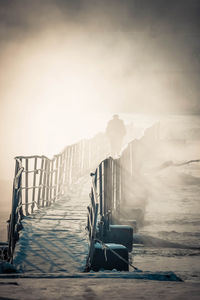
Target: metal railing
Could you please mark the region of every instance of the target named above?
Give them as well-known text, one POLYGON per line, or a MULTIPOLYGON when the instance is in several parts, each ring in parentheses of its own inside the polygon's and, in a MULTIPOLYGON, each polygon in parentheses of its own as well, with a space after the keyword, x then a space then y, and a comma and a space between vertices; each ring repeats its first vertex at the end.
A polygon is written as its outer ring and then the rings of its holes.
POLYGON ((12 209, 9 223, 8 234, 8 253, 9 261, 12 261, 16 242, 19 236, 19 231, 21 228, 21 221, 23 217, 33 213, 36 209, 50 206, 58 199, 64 195, 71 186, 82 176, 88 173, 99 165, 94 174, 91 196, 92 205, 89 209, 89 227, 91 240, 94 239, 99 214, 100 218, 99 223, 100 229, 98 234, 103 235, 104 229, 109 227, 110 222, 114 222, 119 218, 120 210, 120 205, 125 201, 127 188, 130 186, 129 181, 132 177, 137 169, 138 160, 136 155, 137 141, 131 142, 123 152, 120 158, 116 160, 110 158, 103 160, 109 152, 109 146, 104 134, 100 134, 89 140, 83 140, 78 143, 66 147, 60 154, 56 155, 51 159, 45 156, 19 156, 15 158, 15 172, 13 186, 12 209))
POLYGON ((92 180, 92 184, 90 197, 91 199, 91 205, 87 207, 88 211, 87 224, 88 233, 89 237, 89 252, 87 258, 85 272, 89 271, 91 262, 94 254, 94 246, 96 237, 97 221, 98 217, 99 201, 97 193, 95 183, 93 178, 92 180))
POLYGON ((139 185, 140 183, 138 180, 146 161, 145 162, 146 153, 149 153, 151 149, 150 146, 150 142, 158 140, 154 132, 154 126, 140 140, 134 140, 129 143, 123 151, 121 155, 118 159, 113 159, 111 156, 100 163, 93 174, 91 197, 91 203, 88 209, 88 222, 87 227, 89 234, 89 252, 87 260, 86 269, 89 269, 91 264, 94 247, 95 239, 104 242, 107 231, 108 232, 110 224, 120 224, 124 214, 128 218, 126 202, 133 202, 133 198, 137 196, 134 188, 134 184, 139 185), (95 203, 99 203, 98 207, 95 203), (126 211, 123 210, 126 206, 126 211), (95 210, 97 206, 98 211, 95 210))
POLYGON ((91 202, 89 207, 88 205, 87 227, 89 238, 89 252, 87 258, 85 271, 91 270, 90 269, 94 253, 94 244, 97 239, 103 241, 107 230, 109 230, 109 225, 114 223, 119 217, 121 192, 120 186, 121 182, 121 175, 120 160, 114 160, 111 156, 101 162, 94 173, 91 173, 92 179, 92 184, 90 196, 91 202))
POLYGON ((60 154, 56 155, 51 159, 45 156, 19 156, 15 158, 15 172, 13 185, 12 208, 8 229, 8 258, 11 263, 13 260, 13 256, 16 243, 19 237, 19 232, 22 227, 21 220, 26 216, 33 213, 36 209, 48 207, 54 203, 57 199, 61 198, 74 183, 82 176, 89 173, 92 168, 100 162, 103 158, 107 156, 108 146, 105 142, 102 147, 101 141, 96 137, 89 140, 83 140, 76 144, 68 146, 60 154))
POLYGON ((133 141, 127 145, 120 158, 116 159, 110 157, 104 160, 99 164, 94 173, 91 173, 92 177, 92 184, 90 197, 91 201, 90 205, 88 208, 88 217, 87 228, 89 236, 89 253, 87 259, 85 271, 90 270, 93 258, 95 241, 99 241, 103 242, 106 240, 106 236, 109 230, 109 226, 112 224, 120 224, 121 222, 122 213, 127 197, 134 194, 132 184, 136 179, 137 171, 138 171, 135 165, 135 145, 138 141, 133 141))

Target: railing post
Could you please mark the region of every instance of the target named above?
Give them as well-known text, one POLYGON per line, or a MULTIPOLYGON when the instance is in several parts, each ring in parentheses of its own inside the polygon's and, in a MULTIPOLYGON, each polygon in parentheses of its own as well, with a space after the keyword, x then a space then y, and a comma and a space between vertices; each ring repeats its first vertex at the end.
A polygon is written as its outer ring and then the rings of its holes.
POLYGON ((120 163, 119 159, 117 160, 116 161, 116 210, 117 218, 119 218, 120 214, 120 210, 121 194, 121 174, 120 163))
POLYGON ((64 152, 64 160, 63 165, 64 163, 63 168, 63 186, 66 186, 67 178, 67 149, 65 149, 64 152))
POLYGON ((62 168, 61 163, 62 165, 61 159, 61 155, 58 155, 58 183, 57 196, 60 195, 61 183, 60 185, 61 179, 61 166, 62 168))
POLYGON ((34 160, 34 167, 33 182, 33 186, 32 199, 31 212, 32 214, 35 206, 35 190, 36 182, 37 166, 37 157, 35 157, 34 160))
POLYGON ((62 153, 61 156, 61 162, 60 175, 60 179, 59 183, 60 187, 60 192, 62 196, 63 192, 63 183, 64 169, 64 153, 62 153))
MULTIPOLYGON (((19 209, 19 213, 21 218, 21 220, 24 216, 22 204, 22 188, 21 190, 22 184, 22 172, 18 180, 18 196, 17 194, 18 200, 18 206, 19 204, 21 205, 19 209)), ((19 159, 20 163, 19 165, 22 167, 22 159, 19 158, 18 161, 19 159)), ((20 167, 19 168, 20 170, 20 167)))
POLYGON ((102 191, 103 193, 102 184, 102 162, 99 167, 99 189, 100 205, 100 215, 104 214, 103 213, 103 196, 102 191))
POLYGON ((8 254, 9 260, 12 264, 13 258, 13 253, 16 241, 15 231, 16 219, 16 211, 18 204, 19 197, 18 199, 20 184, 21 186, 21 174, 19 179, 15 176, 17 175, 20 168, 19 163, 19 162, 16 158, 15 163, 15 173, 13 185, 12 207, 12 209, 10 219, 8 235, 8 254))
POLYGON ((58 189, 58 154, 55 159, 56 165, 54 181, 54 203, 57 197, 58 189))
POLYGON ((39 208, 40 206, 41 195, 42 185, 43 180, 44 166, 44 158, 42 156, 41 162, 40 171, 39 182, 38 195, 37 204, 39 208))
POLYGON ((66 157, 67 159, 67 154, 66 149, 63 154, 63 178, 62 183, 63 187, 63 191, 65 191, 65 189, 64 189, 66 185, 66 176, 67 170, 66 172, 67 168, 67 161, 66 157))
POLYGON ((69 169, 69 186, 72 182, 72 169, 73 155, 73 148, 71 145, 70 150, 70 155, 69 160, 70 158, 69 169))
POLYGON ((111 211, 112 199, 112 185, 111 179, 112 181, 111 164, 111 158, 104 160, 104 215, 107 221, 106 223, 108 223, 105 225, 109 226, 110 215, 109 215, 111 211))
POLYGON ((44 207, 45 195, 47 184, 46 185, 47 171, 47 158, 45 158, 44 174, 43 179, 42 195, 42 207, 44 207))
POLYGON ((59 184, 59 192, 61 196, 62 194, 62 190, 63 176, 63 152, 60 156, 60 169, 59 184))
POLYGON ((29 194, 28 186, 29 188, 28 181, 28 169, 29 171, 28 164, 28 158, 26 158, 25 161, 25 209, 26 217, 29 213, 28 208, 28 192, 29 194))
POLYGON ((74 144, 72 148, 73 149, 72 162, 71 172, 72 174, 72 185, 74 182, 74 178, 75 168, 74 170, 75 166, 75 159, 76 151, 76 147, 74 144))
POLYGON ((66 155, 65 162, 66 160, 65 165, 66 174, 65 179, 65 184, 68 188, 69 184, 69 150, 70 152, 69 147, 67 147, 66 150, 66 155))
POLYGON ((47 160, 47 164, 46 173, 47 171, 46 176, 46 197, 45 201, 46 199, 46 205, 44 206, 48 207, 50 205, 49 201, 50 187, 49 178, 50 180, 49 176, 50 178, 50 160, 47 160))
POLYGON ((111 212, 115 211, 114 210, 114 190, 115 186, 114 185, 114 175, 115 177, 114 168, 114 163, 113 158, 110 162, 111 179, 111 212))
POLYGON ((50 180, 49 193, 49 197, 50 199, 49 200, 51 205, 52 201, 52 196, 53 182, 53 177, 54 173, 52 172, 54 172, 53 168, 54 164, 54 160, 52 159, 50 162, 50 168, 49 175, 50 173, 49 177, 50 175, 50 180))
POLYGON ((125 201, 125 167, 124 160, 124 156, 122 156, 120 160, 121 176, 121 186, 120 184, 121 188, 121 203, 123 202, 124 205, 125 201))

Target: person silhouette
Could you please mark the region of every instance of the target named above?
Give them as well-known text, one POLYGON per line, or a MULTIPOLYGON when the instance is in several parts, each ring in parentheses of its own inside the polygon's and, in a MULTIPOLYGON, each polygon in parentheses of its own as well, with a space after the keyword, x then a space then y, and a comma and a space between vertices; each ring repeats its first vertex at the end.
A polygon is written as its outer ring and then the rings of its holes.
POLYGON ((111 156, 116 157, 119 155, 121 150, 122 146, 123 139, 126 133, 126 129, 123 120, 119 119, 119 117, 116 113, 108 123, 106 129, 106 134, 109 140, 110 144, 111 152, 111 156))

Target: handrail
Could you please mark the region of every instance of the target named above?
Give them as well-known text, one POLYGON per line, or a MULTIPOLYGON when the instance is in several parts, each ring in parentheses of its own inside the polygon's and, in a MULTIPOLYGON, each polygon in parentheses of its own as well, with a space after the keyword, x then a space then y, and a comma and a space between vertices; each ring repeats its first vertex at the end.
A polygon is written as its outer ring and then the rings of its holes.
MULTIPOLYGON (((87 228, 89 232, 89 251, 86 262, 85 272, 89 271, 93 257, 94 253, 94 247, 96 236, 97 222, 99 210, 99 203, 96 190, 95 181, 93 177, 92 179, 92 184, 90 197, 91 199, 91 203, 89 207, 88 205, 88 221, 87 228)), ((95 175, 91 173, 91 176, 95 175)))
POLYGON ((94 197, 95 203, 99 203, 99 202, 98 198, 95 184, 94 179, 93 177, 92 182, 92 189, 94 197))
MULTIPOLYGON (((37 158, 46 159, 50 161, 51 160, 53 160, 47 157, 48 156, 40 155, 32 155, 30 156, 17 156, 13 159, 19 160, 24 159, 30 159, 37 158)), ((53 158, 56 157, 55 155, 53 158)))

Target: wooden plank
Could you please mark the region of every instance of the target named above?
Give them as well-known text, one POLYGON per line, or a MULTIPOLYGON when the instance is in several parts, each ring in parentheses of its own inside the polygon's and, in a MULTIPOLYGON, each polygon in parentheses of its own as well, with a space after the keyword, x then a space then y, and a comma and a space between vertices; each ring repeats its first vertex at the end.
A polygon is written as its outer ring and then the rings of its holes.
POLYGON ((46 193, 45 198, 46 196, 45 201, 46 207, 50 206, 49 196, 50 188, 50 160, 47 160, 47 165, 46 172, 47 170, 46 177, 46 193))
POLYGON ((58 155, 58 185, 57 196, 59 196, 61 192, 61 176, 62 168, 61 170, 62 166, 62 159, 61 155, 58 155))
POLYGON ((40 206, 41 195, 42 187, 43 178, 44 170, 44 158, 42 158, 41 161, 40 173, 39 178, 39 184, 38 195, 37 204, 39 208, 40 206))
POLYGON ((116 162, 116 214, 118 219, 120 216, 120 210, 121 194, 121 174, 120 161, 119 158, 116 162))
POLYGON ((69 182, 69 147, 67 147, 65 151, 65 184, 68 188, 69 182))
POLYGON ((37 157, 35 157, 34 160, 34 169, 33 180, 33 184, 32 199, 31 212, 32 214, 35 206, 35 194, 36 178, 37 173, 36 175, 37 170, 36 172, 37 168, 37 157))
POLYGON ((50 172, 49 174, 50 178, 49 191, 49 199, 51 205, 53 201, 52 193, 53 195, 53 182, 54 170, 53 166, 54 168, 54 160, 51 160, 50 163, 50 172))
POLYGON ((41 204, 43 204, 40 206, 44 207, 45 197, 46 191, 46 187, 47 171, 47 164, 48 160, 46 158, 45 161, 44 166, 43 179, 42 194, 41 204))
POLYGON ((103 193, 102 195, 103 190, 102 181, 103 181, 102 174, 102 162, 99 166, 99 195, 100 199, 99 197, 100 201, 100 215, 104 214, 103 213, 103 193))
POLYGON ((67 149, 65 149, 64 154, 64 161, 63 176, 63 185, 66 186, 67 184, 67 149))
POLYGON ((54 183, 54 203, 55 201, 57 196, 58 186, 58 156, 56 156, 55 161, 55 168, 54 183))

